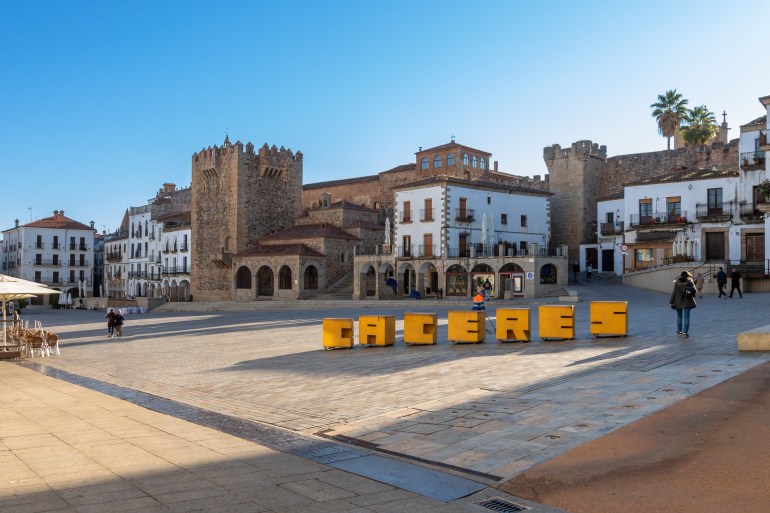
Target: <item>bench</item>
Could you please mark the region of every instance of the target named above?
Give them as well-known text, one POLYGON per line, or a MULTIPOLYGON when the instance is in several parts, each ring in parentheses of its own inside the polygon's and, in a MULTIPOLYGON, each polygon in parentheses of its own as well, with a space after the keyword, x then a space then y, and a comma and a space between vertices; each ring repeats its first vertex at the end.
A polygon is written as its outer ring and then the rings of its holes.
POLYGON ((759 327, 737 335, 737 343, 739 351, 770 351, 770 325, 759 327))

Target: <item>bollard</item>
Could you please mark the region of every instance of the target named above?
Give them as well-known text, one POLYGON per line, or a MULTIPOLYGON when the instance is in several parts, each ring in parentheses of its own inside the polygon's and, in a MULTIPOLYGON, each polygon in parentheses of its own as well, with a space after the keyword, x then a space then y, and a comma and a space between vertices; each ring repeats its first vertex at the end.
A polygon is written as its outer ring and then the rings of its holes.
POLYGON ((486 311, 448 311, 448 341, 455 343, 477 343, 484 342, 486 331, 486 311))
POLYGON ((625 301, 593 301, 590 305, 590 320, 591 324, 590 328, 591 334, 597 337, 602 336, 626 336, 628 331, 628 303, 625 301))
POLYGON ((574 305, 541 305, 539 308, 539 333, 541 340, 554 339, 573 339, 575 335, 574 312, 574 305))
POLYGON ((390 346, 395 344, 395 316, 374 316, 368 315, 366 316, 359 316, 359 344, 365 346, 390 346))
POLYGON ((427 345, 436 344, 437 340, 437 314, 433 313, 404 313, 404 342, 407 346, 411 344, 418 345, 427 345))
POLYGON ((353 348, 353 319, 343 318, 325 318, 322 325, 323 329, 323 347, 326 349, 353 348))
POLYGON ((496 338, 501 342, 526 342, 530 341, 530 308, 498 308, 496 311, 496 338))

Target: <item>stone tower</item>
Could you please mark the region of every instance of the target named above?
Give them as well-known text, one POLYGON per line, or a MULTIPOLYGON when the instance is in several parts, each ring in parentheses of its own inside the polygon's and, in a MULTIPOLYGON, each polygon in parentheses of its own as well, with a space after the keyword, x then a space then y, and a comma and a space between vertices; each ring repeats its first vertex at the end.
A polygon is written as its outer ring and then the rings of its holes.
POLYGON ((557 144, 544 148, 543 156, 549 173, 549 189, 554 195, 551 199, 551 236, 552 248, 563 244, 568 246, 570 260, 577 260, 579 253, 579 246, 582 242, 596 242, 596 202, 602 188, 601 183, 607 151, 606 146, 600 146, 588 140, 574 142, 569 149, 563 149, 557 144))
POLYGON ((251 142, 245 146, 239 141, 233 144, 226 137, 222 147, 212 146, 192 155, 192 197, 191 220, 193 239, 191 266, 191 293, 194 301, 221 301, 232 300, 234 295, 234 272, 231 268, 231 255, 254 246, 260 237, 291 226, 294 220, 302 211, 303 154, 280 147, 263 145, 256 153, 251 142))

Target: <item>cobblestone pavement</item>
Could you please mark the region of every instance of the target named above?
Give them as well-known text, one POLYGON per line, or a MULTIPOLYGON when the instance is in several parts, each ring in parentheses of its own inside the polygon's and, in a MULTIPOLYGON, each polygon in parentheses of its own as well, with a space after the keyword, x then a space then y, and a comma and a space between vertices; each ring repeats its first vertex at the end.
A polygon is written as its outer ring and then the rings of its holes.
MULTIPOLYGON (((446 310, 467 308, 405 301, 383 303, 380 309, 302 310, 259 309, 246 312, 187 313, 153 313, 129 316, 121 339, 107 339, 103 312, 35 310, 27 314, 62 334, 62 355, 34 361, 53 367, 209 410, 307 434, 316 434, 481 475, 494 481, 509 478, 534 465, 710 387, 768 360, 766 354, 738 354, 735 334, 767 323, 767 294, 745 294, 743 299, 720 300, 706 296, 693 312, 689 340, 676 337, 675 314, 667 307, 668 295, 596 280, 591 284, 576 287, 582 299, 576 306, 576 340, 540 342, 536 337, 538 325, 537 306, 532 306, 533 342, 500 344, 490 334, 485 344, 453 345, 447 342, 446 310), (397 344, 391 347, 328 351, 321 349, 321 322, 324 317, 357 317, 360 313, 397 316, 397 344), (625 300, 629 302, 629 337, 593 339, 589 331, 589 302, 595 300, 625 300), (439 313, 439 343, 434 346, 404 346, 399 338, 404 311, 431 311, 439 313)), ((493 319, 495 307, 511 305, 497 300, 488 305, 493 319)))

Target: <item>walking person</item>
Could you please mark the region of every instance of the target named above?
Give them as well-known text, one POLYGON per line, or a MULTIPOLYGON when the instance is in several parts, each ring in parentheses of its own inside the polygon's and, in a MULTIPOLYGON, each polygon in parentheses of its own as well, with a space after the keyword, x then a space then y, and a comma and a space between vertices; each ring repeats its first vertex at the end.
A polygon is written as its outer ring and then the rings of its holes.
POLYGON ((114 319, 115 337, 122 337, 122 327, 125 319, 122 313, 122 309, 118 308, 116 311, 114 319))
POLYGON ((742 292, 740 286, 740 282, 741 276, 740 272, 735 268, 731 273, 730 277, 731 281, 731 291, 729 297, 732 298, 735 290, 737 290, 741 299, 742 297, 742 292))
POLYGON ((697 306, 694 298, 697 293, 692 277, 691 273, 683 270, 679 277, 674 281, 674 285, 669 302, 669 306, 677 311, 677 335, 689 339, 690 311, 697 306))
POLYGON ((17 332, 17 334, 20 330, 20 313, 18 309, 14 309, 12 312, 12 319, 13 331, 17 332))
POLYGON ((593 267, 589 262, 586 267, 586 281, 590 283, 592 278, 593 268, 593 267))
POLYGON ((489 301, 492 289, 492 286, 490 281, 487 277, 483 283, 484 295, 485 301, 489 301))
POLYGON ((704 283, 704 278, 702 273, 698 273, 694 280, 695 287, 698 295, 698 298, 702 298, 702 291, 704 283))
POLYGON ((109 308, 107 315, 105 317, 107 320, 108 338, 113 338, 115 329, 115 318, 116 314, 113 308, 109 308))
POLYGON ((717 285, 718 285, 719 293, 718 298, 724 297, 727 298, 727 295, 724 289, 727 283, 727 276, 722 267, 720 267, 716 275, 717 285))

